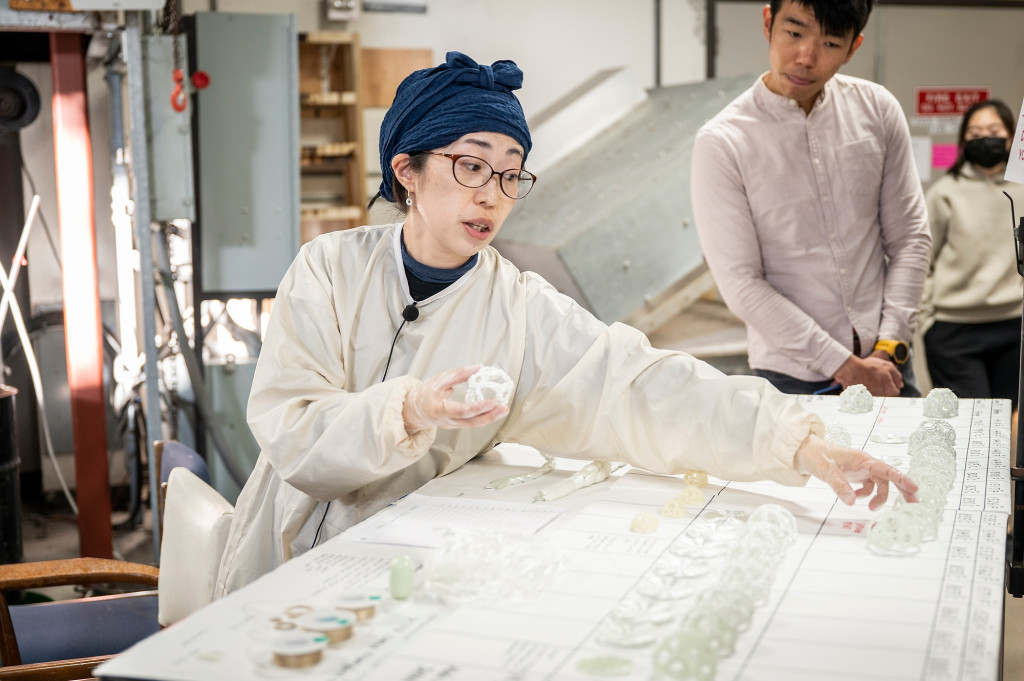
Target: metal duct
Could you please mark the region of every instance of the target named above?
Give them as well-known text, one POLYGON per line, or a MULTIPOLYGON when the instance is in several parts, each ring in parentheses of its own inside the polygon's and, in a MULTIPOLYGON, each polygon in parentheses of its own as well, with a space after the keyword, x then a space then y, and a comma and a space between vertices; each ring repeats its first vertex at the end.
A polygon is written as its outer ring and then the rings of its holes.
MULTIPOLYGON (((701 125, 752 84, 755 75, 650 90, 645 98, 591 138, 546 165, 532 194, 515 208, 493 245, 521 269, 537 272, 606 322, 626 321, 647 332, 712 288, 694 225, 690 197, 690 165, 694 136, 701 125)), ((605 113, 585 108, 572 114, 575 122, 545 112, 534 139, 544 136, 546 125, 580 129, 605 113)), ((601 100, 591 92, 578 92, 577 100, 601 100)), ((563 102, 559 105, 568 110, 572 103, 563 102)))

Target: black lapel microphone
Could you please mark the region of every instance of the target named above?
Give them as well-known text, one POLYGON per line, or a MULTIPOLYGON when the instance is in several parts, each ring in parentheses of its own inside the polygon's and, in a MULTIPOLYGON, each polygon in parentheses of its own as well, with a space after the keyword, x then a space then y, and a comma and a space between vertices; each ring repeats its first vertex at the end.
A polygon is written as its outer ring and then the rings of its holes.
POLYGON ((406 322, 411 322, 416 320, 420 314, 415 302, 406 306, 402 311, 401 315, 406 322))

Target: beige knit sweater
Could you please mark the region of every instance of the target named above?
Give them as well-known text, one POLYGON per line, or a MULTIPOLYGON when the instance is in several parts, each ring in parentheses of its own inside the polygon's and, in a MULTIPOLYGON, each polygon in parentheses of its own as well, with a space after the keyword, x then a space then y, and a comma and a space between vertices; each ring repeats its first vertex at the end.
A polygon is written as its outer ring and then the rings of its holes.
POLYGON ((967 162, 958 178, 947 174, 935 182, 926 193, 929 220, 933 238, 931 269, 923 294, 920 330, 925 332, 935 320, 962 323, 994 322, 1021 317, 1024 279, 1018 274, 1010 202, 1002 192, 1012 195, 1018 218, 1024 213, 1024 185, 1005 181, 1000 177, 988 179, 967 162))

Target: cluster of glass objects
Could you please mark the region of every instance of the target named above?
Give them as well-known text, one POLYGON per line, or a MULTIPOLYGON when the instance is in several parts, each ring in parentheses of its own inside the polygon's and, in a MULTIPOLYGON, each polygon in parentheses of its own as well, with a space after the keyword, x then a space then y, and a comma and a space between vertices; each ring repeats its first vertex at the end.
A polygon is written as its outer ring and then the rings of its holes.
MULTIPOLYGON (((597 644, 616 649, 638 649, 652 647, 652 679, 714 679, 718 660, 733 653, 738 637, 749 625, 755 609, 768 601, 776 570, 797 534, 796 521, 789 511, 775 504, 766 504, 750 513, 733 510, 705 511, 682 533, 605 619, 595 636, 597 644)), ((579 661, 578 670, 591 675, 598 672, 587 670, 598 660, 589 658, 579 661)))
POLYGON ((910 436, 908 442, 910 465, 906 475, 918 485, 918 503, 907 503, 900 495, 892 507, 882 514, 868 532, 867 547, 876 554, 900 556, 914 554, 920 550, 922 542, 935 540, 946 501, 956 476, 955 429, 942 419, 926 419, 910 436))
POLYGON ((923 402, 923 415, 928 418, 952 418, 958 415, 959 402, 957 397, 949 388, 934 388, 928 393, 923 402))
POLYGON ((681 476, 685 486, 678 496, 664 503, 660 511, 662 517, 675 519, 687 517, 691 506, 703 506, 705 499, 701 489, 708 485, 708 477, 706 472, 698 470, 689 470, 681 476))
MULTIPOLYGON (((738 637, 749 625, 755 609, 767 603, 776 570, 797 534, 796 521, 790 512, 774 503, 757 508, 743 523, 738 516, 720 515, 719 524, 734 537, 719 571, 717 580, 697 595, 695 603, 688 608, 675 630, 660 641, 653 654, 653 668, 656 678, 679 680, 714 679, 718 659, 733 654, 738 637)), ((706 543, 698 548, 685 541, 676 551, 706 553, 706 543)))
POLYGON ((839 411, 847 413, 865 413, 871 411, 874 405, 874 399, 866 387, 860 384, 856 384, 849 386, 842 391, 839 398, 839 411))
POLYGON ((658 513, 651 511, 644 511, 636 514, 631 522, 630 528, 632 532, 641 533, 653 533, 657 531, 660 523, 659 516, 670 519, 678 519, 688 517, 690 506, 704 506, 705 500, 702 489, 708 485, 708 477, 706 472, 698 470, 689 470, 681 475, 684 486, 680 494, 664 503, 658 513))
POLYGON ((440 536, 442 544, 438 552, 430 559, 430 572, 423 591, 429 597, 447 604, 466 605, 485 603, 496 605, 518 603, 535 597, 551 586, 564 571, 567 560, 566 553, 550 540, 535 536, 497 530, 475 530, 446 527, 438 527, 433 530, 440 536))
POLYGON ((852 443, 851 436, 849 432, 842 424, 830 423, 825 425, 824 439, 829 442, 844 447, 850 447, 852 443))

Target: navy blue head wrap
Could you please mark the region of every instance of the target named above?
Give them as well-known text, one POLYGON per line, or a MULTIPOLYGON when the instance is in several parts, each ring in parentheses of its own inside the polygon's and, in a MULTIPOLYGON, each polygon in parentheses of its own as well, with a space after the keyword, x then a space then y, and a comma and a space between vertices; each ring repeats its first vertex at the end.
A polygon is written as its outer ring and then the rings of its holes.
POLYGON ((521 88, 524 73, 510 60, 495 61, 491 66, 478 64, 464 53, 447 52, 445 64, 411 73, 399 86, 392 105, 386 113, 381 127, 379 145, 382 180, 380 187, 381 196, 392 203, 396 200, 392 192, 393 172, 390 161, 398 154, 429 150, 446 146, 466 134, 476 132, 494 132, 508 135, 524 147, 524 159, 533 145, 521 105, 512 91, 521 88))

